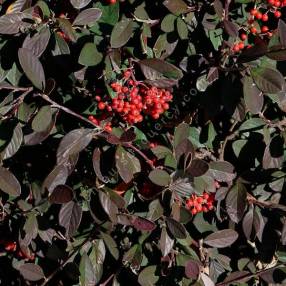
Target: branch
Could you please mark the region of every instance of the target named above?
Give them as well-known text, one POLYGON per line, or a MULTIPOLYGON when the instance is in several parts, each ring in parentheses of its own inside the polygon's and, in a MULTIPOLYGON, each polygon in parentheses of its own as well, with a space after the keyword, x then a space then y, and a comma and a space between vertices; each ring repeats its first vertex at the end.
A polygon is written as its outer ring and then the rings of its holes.
POLYGON ((233 132, 234 129, 238 122, 236 119, 232 125, 229 130, 230 134, 226 137, 223 143, 220 151, 220 155, 219 159, 222 160, 224 160, 224 157, 226 146, 228 142, 229 141, 233 139, 237 136, 238 133, 237 132, 233 132))
POLYGON ((87 123, 97 128, 99 128, 99 126, 95 124, 86 118, 82 116, 81 115, 76 113, 68 108, 61 105, 52 100, 48 95, 44 94, 38 94, 42 99, 48 102, 54 107, 59 109, 87 123))
POLYGON ((255 273, 248 273, 232 279, 233 280, 229 280, 226 282, 221 282, 214 285, 219 286, 224 286, 229 285, 233 283, 238 282, 245 279, 249 279, 260 275, 266 273, 266 272, 274 270, 282 266, 285 266, 286 264, 286 263, 279 263, 272 267, 261 270, 255 273))
POLYGON ((259 112, 259 117, 264 120, 264 121, 269 127, 278 128, 282 131, 284 131, 284 130, 283 126, 284 128, 286 125, 286 118, 281 119, 283 120, 277 121, 272 121, 266 118, 262 112, 260 114, 259 112))

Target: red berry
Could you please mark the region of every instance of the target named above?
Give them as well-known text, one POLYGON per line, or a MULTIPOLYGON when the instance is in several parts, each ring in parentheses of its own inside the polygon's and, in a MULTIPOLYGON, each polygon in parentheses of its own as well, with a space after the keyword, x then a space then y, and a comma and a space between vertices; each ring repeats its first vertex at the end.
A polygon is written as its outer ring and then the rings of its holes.
POLYGON ((281 16, 281 12, 277 10, 276 10, 274 14, 274 15, 276 18, 280 18, 281 16))
POLYGON ((197 214, 197 211, 194 207, 191 211, 191 212, 193 215, 197 214))
POLYGON ((203 193, 203 198, 207 200, 209 198, 209 194, 207 193, 203 193))
POLYGON ((247 39, 247 35, 244 33, 240 35, 241 40, 246 40, 247 39))
POLYGON ((111 126, 107 124, 106 126, 105 124, 104 130, 107 132, 112 132, 112 127, 111 126))
POLYGON ((131 72, 128 70, 127 69, 124 73, 124 78, 127 79, 131 76, 131 72))
POLYGON ((94 116, 90 115, 88 116, 88 120, 93 121, 94 120, 94 116))
POLYGON ((202 210, 202 205, 198 205, 196 208, 197 212, 201 212, 202 210))
POLYGON ((253 26, 250 30, 252 34, 256 34, 257 33, 257 29, 254 27, 253 26))
POLYGON ((108 0, 108 4, 115 4, 117 1, 118 0, 108 0))
POLYGON ((101 110, 105 109, 105 105, 106 106, 104 102, 99 102, 98 104, 98 108, 101 110))
POLYGON ((238 44, 236 44, 233 46, 233 50, 234 52, 238 52, 240 49, 238 44))
POLYGON ((258 13, 257 9, 251 9, 250 13, 253 17, 254 16, 258 13))
POLYGON ((268 3, 273 6, 275 4, 275 0, 268 0, 268 3))
POLYGON ((244 49, 244 44, 245 43, 241 42, 238 44, 239 46, 240 51, 242 49, 244 49))
POLYGON ((262 13, 261 12, 257 12, 255 16, 257 19, 262 19, 262 13))
POLYGON ((96 97, 95 95, 95 100, 99 102, 100 100, 101 102, 101 97, 97 95, 96 97))
POLYGON ((197 203, 200 204, 204 203, 203 202, 203 198, 202 197, 198 197, 197 199, 197 203))
POLYGON ((268 15, 267 14, 263 14, 261 20, 265 22, 268 21, 268 15))
POLYGON ((276 7, 280 7, 281 5, 280 1, 275 1, 274 6, 276 7))
POLYGON ((262 26, 261 28, 261 32, 264 33, 268 32, 269 28, 266 26, 262 26))

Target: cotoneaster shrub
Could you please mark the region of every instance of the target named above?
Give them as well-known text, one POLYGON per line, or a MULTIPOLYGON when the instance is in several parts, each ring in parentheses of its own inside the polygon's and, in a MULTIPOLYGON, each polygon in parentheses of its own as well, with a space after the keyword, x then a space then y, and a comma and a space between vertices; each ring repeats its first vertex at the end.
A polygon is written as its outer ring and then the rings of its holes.
POLYGON ((0 254, 0 285, 98 285, 102 286, 133 285, 206 285, 266 285, 286 283, 286 199, 285 194, 286 86, 285 82, 286 38, 286 1, 217 0, 213 1, 167 0, 15 0, 2 0, 0 4, 0 118, 0 254))

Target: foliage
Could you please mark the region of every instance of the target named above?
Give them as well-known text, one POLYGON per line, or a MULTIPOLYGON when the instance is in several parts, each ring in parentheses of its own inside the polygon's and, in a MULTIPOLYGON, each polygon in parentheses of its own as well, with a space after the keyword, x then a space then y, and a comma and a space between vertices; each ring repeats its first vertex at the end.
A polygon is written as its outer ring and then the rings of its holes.
POLYGON ((15 0, 2 0, 1 4, 0 29, 0 90, 1 94, 0 113, 0 192, 0 234, 0 273, 1 285, 125 285, 127 280, 130 285, 267 285, 271 283, 286 283, 286 226, 285 167, 286 117, 285 79, 286 41, 286 1, 234 0, 195 1, 189 0, 15 0))

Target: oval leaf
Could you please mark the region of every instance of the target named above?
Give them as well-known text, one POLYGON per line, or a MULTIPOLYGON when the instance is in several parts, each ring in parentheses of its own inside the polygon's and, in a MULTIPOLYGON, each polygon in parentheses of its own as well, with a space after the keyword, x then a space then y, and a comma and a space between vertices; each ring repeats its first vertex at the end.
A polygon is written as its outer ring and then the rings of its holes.
POLYGON ((73 23, 73 25, 83 26, 86 25, 91 25, 93 24, 101 17, 102 13, 100 9, 96 8, 89 8, 91 9, 86 9, 81 12, 75 19, 73 23))
POLYGON ((26 75, 33 84, 36 87, 41 90, 44 90, 45 86, 45 76, 44 72, 43 67, 38 58, 33 53, 33 52, 25 48, 20 48, 18 51, 19 62, 20 62, 22 68, 26 75))
POLYGON ((218 248, 222 248, 227 247, 231 245, 236 241, 238 237, 238 233, 235 231, 231 229, 226 229, 224 230, 218 231, 209 235, 205 238, 204 243, 210 246, 218 248))
POLYGON ((24 263, 26 264, 22 264, 19 268, 20 273, 22 274, 24 278, 30 281, 38 281, 44 278, 45 276, 43 271, 41 267, 38 265, 31 263, 24 263))
POLYGON ((15 176, 8 170, 0 166, 0 189, 4 192, 10 195, 15 197, 20 196, 21 192, 21 186, 19 182, 15 176))
POLYGON ((70 202, 74 198, 74 194, 73 190, 69 187, 65 185, 58 185, 52 192, 50 196, 49 195, 49 200, 51 203, 58 204, 62 204, 70 202))
POLYGON ((133 23, 132 19, 123 19, 115 25, 112 31, 111 36, 111 47, 114 48, 119 48, 125 45, 129 40, 132 36, 133 32, 133 23))
POLYGON ((155 184, 161 186, 167 186, 170 182, 171 179, 169 174, 165 171, 160 169, 154 169, 156 170, 152 170, 149 175, 149 179, 155 184))

